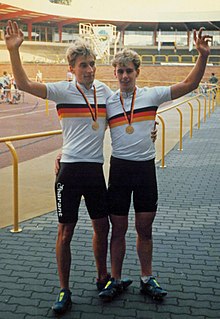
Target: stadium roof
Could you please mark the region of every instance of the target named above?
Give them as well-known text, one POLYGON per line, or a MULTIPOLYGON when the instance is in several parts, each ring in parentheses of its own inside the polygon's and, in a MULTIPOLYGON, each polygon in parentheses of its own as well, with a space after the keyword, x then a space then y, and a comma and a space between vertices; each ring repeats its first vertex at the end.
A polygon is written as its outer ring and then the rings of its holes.
POLYGON ((211 0, 207 1, 189 0, 180 1, 174 0, 163 1, 153 0, 120 0, 122 1, 114 0, 84 0, 84 2, 76 0, 72 0, 72 5, 68 6, 51 3, 49 0, 1 0, 0 5, 0 21, 5 22, 10 19, 19 20, 23 23, 36 24, 48 23, 56 25, 62 26, 89 22, 95 24, 105 24, 109 23, 117 26, 118 30, 132 30, 153 31, 157 30, 168 31, 174 30, 183 31, 198 29, 202 26, 209 30, 220 30, 220 0, 211 0))

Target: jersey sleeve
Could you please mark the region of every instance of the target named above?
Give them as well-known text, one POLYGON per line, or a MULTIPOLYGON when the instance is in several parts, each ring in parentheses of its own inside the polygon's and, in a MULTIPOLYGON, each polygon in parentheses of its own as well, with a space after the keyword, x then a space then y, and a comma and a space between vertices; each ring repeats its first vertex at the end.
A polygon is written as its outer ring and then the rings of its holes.
POLYGON ((152 88, 155 92, 154 93, 155 101, 155 105, 159 106, 158 107, 163 103, 172 100, 171 95, 171 87, 169 86, 160 86, 152 88))
POLYGON ((46 82, 47 94, 47 99, 51 100, 57 103, 61 102, 65 96, 66 94, 66 84, 67 82, 61 81, 63 82, 47 83, 46 82))

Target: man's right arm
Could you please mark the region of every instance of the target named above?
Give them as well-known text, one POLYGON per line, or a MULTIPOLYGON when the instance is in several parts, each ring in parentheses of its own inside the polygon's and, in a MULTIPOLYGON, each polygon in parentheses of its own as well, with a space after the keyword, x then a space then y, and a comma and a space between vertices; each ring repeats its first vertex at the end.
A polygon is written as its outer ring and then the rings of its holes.
POLYGON ((22 31, 18 27, 16 22, 9 21, 6 30, 5 41, 7 48, 9 52, 12 68, 12 70, 18 89, 42 98, 46 98, 47 93, 46 84, 31 81, 27 76, 22 65, 19 52, 19 48, 23 42, 24 38, 22 31))

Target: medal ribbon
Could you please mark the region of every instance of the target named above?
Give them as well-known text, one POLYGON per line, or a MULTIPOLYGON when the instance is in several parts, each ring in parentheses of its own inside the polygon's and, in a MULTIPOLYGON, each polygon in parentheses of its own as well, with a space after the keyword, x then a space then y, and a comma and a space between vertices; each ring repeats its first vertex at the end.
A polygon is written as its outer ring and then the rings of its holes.
POLYGON ((122 94, 122 92, 120 92, 120 101, 123 109, 124 115, 125 118, 129 125, 133 124, 132 123, 133 117, 134 108, 134 104, 136 96, 136 87, 135 87, 132 98, 130 112, 130 116, 127 115, 124 105, 124 100, 122 94))
POLYGON ((96 93, 96 89, 94 85, 93 84, 94 94, 94 99, 95 109, 94 111, 86 96, 82 90, 76 82, 76 87, 83 97, 90 111, 93 121, 96 122, 98 117, 98 107, 96 93))

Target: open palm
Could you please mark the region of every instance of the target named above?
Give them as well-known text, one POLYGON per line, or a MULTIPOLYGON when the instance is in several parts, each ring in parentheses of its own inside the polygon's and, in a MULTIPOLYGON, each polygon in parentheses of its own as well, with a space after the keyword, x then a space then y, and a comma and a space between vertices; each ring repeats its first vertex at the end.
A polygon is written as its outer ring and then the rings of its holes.
POLYGON ((200 54, 207 57, 210 53, 210 49, 209 42, 211 42, 212 38, 212 36, 206 35, 202 35, 203 28, 200 28, 199 33, 198 31, 198 36, 196 36, 196 31, 194 31, 194 39, 196 48, 200 54))
POLYGON ((24 37, 23 32, 19 29, 17 24, 16 22, 8 21, 8 24, 6 30, 5 41, 7 48, 9 51, 16 48, 19 48, 22 43, 24 39, 24 37))

